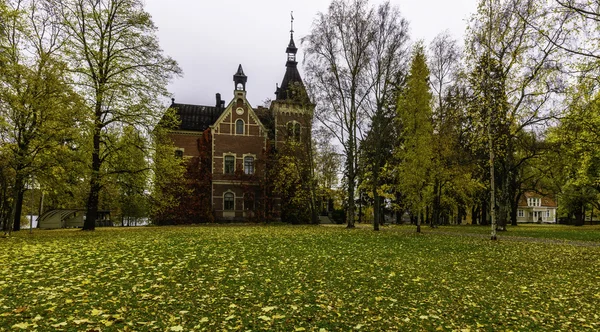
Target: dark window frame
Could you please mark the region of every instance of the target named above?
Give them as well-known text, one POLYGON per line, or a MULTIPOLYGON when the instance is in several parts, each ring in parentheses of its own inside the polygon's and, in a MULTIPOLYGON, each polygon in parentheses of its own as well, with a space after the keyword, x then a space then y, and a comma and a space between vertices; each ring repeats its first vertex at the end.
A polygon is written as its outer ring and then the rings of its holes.
POLYGON ((224 158, 224 174, 234 174, 235 172, 235 156, 230 155, 226 155, 224 158))

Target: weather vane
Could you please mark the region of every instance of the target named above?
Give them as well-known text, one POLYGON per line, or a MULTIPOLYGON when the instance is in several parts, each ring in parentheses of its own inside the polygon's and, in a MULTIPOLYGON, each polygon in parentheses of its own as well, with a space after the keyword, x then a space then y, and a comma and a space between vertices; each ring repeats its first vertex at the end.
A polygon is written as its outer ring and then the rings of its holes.
POLYGON ((293 23, 294 19, 293 15, 293 11, 292 10, 290 14, 291 18, 291 28, 290 32, 292 35, 294 31, 293 28, 293 23))

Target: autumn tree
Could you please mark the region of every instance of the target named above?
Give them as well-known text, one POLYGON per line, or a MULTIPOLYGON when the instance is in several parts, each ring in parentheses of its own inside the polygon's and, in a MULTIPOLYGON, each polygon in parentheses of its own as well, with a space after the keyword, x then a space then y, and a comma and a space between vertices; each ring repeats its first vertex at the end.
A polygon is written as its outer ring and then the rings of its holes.
POLYGON ((71 88, 66 65, 59 56, 62 47, 57 20, 53 12, 43 1, 25 0, 14 0, 2 5, 0 15, 4 16, 0 30, 2 45, 2 54, 0 70, 0 112, 2 120, 0 124, 0 134, 5 150, 10 156, 10 166, 14 171, 14 179, 12 183, 12 211, 5 231, 19 230, 25 183, 35 176, 42 176, 57 160, 48 156, 64 148, 64 144, 76 136, 76 131, 84 120, 79 109, 79 98, 71 88))
POLYGON ((91 175, 84 230, 94 230, 97 217, 100 190, 104 184, 105 174, 102 165, 114 149, 107 135, 108 130, 120 124, 131 125, 140 130, 150 131, 164 107, 160 97, 169 95, 165 87, 173 75, 179 75, 181 71, 174 60, 164 55, 158 44, 156 33, 157 29, 150 16, 144 9, 144 3, 140 0, 49 0, 60 13, 64 30, 69 35, 66 45, 74 79, 80 93, 86 97, 86 106, 93 123, 91 131, 92 148, 90 158, 91 175))
POLYGON ((551 115, 550 100, 562 87, 558 69, 560 65, 555 41, 563 38, 562 32, 552 35, 552 41, 547 40, 533 28, 530 21, 545 22, 547 18, 542 6, 538 2, 530 0, 481 0, 469 28, 467 39, 467 59, 471 73, 480 72, 471 76, 472 89, 475 95, 473 99, 474 104, 502 107, 498 109, 491 108, 485 111, 486 117, 480 117, 481 123, 479 140, 485 143, 489 154, 488 163, 490 174, 487 179, 490 183, 491 211, 494 239, 496 229, 505 230, 511 211, 511 206, 518 189, 513 178, 521 164, 516 158, 516 148, 515 139, 524 131, 540 129, 551 115), (488 85, 501 94, 491 93, 488 85), (499 100, 481 100, 485 98, 502 98, 499 100), (493 120, 502 127, 494 128, 493 120), (473 81, 473 76, 479 76, 477 82, 473 81), (496 218, 499 225, 495 225, 496 218))
POLYGON ((420 232, 421 220, 431 196, 431 171, 433 155, 432 142, 433 129, 431 120, 432 116, 431 104, 432 96, 428 82, 430 73, 427 64, 423 46, 419 43, 414 47, 413 56, 405 87, 401 93, 398 101, 397 116, 400 128, 400 144, 397 148, 396 153, 400 162, 397 169, 401 191, 406 198, 412 212, 417 215, 417 232, 420 232))

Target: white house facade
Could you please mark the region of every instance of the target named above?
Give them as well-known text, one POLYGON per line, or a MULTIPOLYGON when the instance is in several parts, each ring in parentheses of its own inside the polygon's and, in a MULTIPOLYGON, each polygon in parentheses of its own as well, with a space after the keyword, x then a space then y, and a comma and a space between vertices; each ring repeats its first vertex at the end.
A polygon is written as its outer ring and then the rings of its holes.
POLYGON ((533 192, 527 192, 523 194, 519 200, 517 211, 517 222, 522 223, 557 223, 557 204, 555 200, 548 196, 546 196, 533 192))

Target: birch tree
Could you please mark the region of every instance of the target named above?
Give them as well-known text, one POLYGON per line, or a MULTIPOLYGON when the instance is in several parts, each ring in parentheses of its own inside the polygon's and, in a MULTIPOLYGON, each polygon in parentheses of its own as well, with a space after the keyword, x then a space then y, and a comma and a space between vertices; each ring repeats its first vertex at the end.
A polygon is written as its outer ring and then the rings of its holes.
POLYGON ((355 204, 355 192, 358 169, 358 149, 364 118, 364 107, 371 88, 367 80, 368 68, 370 57, 369 50, 374 34, 372 27, 374 13, 367 0, 334 0, 329 7, 328 12, 318 14, 311 31, 302 41, 306 48, 306 56, 304 62, 309 89, 314 95, 312 99, 316 101, 315 118, 331 132, 342 146, 345 158, 345 170, 344 175, 347 185, 347 228, 354 228, 355 204))
MULTIPOLYGON (((481 0, 468 31, 467 42, 467 57, 471 72, 475 72, 475 67, 484 63, 490 67, 483 68, 481 79, 476 85, 496 85, 491 80, 495 77, 502 80, 504 94, 502 98, 506 103, 492 100, 486 101, 485 105, 506 105, 506 109, 490 109, 485 111, 488 116, 494 114, 498 118, 496 124, 502 124, 502 128, 487 130, 489 134, 481 135, 479 139, 489 146, 490 192, 491 197, 498 195, 498 200, 491 198, 490 209, 493 212, 498 204, 498 213, 491 213, 493 222, 498 218, 499 226, 493 225, 492 238, 495 238, 496 229, 505 230, 517 190, 513 178, 521 164, 515 157, 515 139, 522 131, 543 129, 546 122, 551 116, 552 97, 563 88, 559 75, 560 59, 557 50, 556 42, 564 37, 564 31, 552 34, 551 41, 546 39, 531 26, 530 22, 534 21, 544 25, 548 19, 541 3, 531 0, 481 0), (495 138, 501 131, 503 136, 500 142, 495 138), (493 147, 497 142, 499 147, 493 147), (497 189, 494 182, 498 182, 497 189)), ((482 92, 484 88, 473 86, 473 93, 482 92)), ((482 119, 483 123, 493 126, 491 119, 482 119)), ((474 97, 473 102, 477 103, 478 97, 474 97)))

